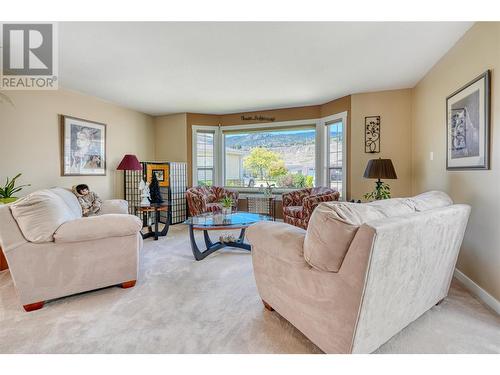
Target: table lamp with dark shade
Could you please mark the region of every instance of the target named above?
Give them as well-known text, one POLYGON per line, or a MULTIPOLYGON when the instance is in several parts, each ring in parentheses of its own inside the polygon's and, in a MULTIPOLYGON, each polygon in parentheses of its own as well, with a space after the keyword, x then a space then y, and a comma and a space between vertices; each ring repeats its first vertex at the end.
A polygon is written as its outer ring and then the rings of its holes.
MULTIPOLYGON (((383 159, 379 158, 369 160, 364 173, 364 178, 372 178, 377 179, 375 188, 376 194, 374 195, 375 199, 383 199, 384 197, 382 193, 383 189, 391 190, 388 187, 381 179, 398 179, 391 159, 383 159)), ((390 198, 390 192, 389 195, 390 198)))

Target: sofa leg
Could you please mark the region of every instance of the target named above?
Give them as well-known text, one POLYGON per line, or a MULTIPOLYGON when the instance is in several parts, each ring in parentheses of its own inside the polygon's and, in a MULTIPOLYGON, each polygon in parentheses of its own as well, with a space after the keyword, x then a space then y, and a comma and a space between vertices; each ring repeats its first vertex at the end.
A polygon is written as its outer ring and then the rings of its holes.
POLYGON ((136 280, 131 280, 133 281, 129 281, 121 283, 120 286, 125 289, 128 288, 134 287, 136 284, 136 280))
POLYGON ((444 300, 444 298, 440 300, 435 304, 437 306, 441 304, 444 300))
POLYGON ((44 304, 44 301, 39 302, 33 303, 31 304, 23 305, 23 309, 24 308, 26 312, 29 312, 37 310, 43 308, 44 304))
POLYGON ((263 304, 266 309, 270 311, 274 311, 273 307, 266 302, 267 301, 262 300, 263 304))

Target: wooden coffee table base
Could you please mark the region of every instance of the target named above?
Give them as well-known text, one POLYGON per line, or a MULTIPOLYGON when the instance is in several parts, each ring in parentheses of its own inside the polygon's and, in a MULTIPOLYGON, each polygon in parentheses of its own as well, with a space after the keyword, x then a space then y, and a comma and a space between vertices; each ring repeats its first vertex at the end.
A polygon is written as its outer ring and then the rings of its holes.
MULTIPOLYGON (((245 231, 246 228, 241 228, 240 237, 234 242, 219 242, 213 243, 209 237, 208 230, 204 229, 193 228, 193 225, 189 225, 189 233, 192 251, 194 256, 195 260, 199 261, 204 259, 209 255, 218 250, 227 247, 234 247, 242 249, 249 251, 252 250, 250 244, 244 243, 245 231), (200 251, 196 243, 194 234, 194 230, 203 230, 204 239, 206 247, 205 251, 200 251)), ((214 228, 210 230, 220 230, 214 228)), ((219 228, 222 229, 229 229, 227 228, 219 228)))

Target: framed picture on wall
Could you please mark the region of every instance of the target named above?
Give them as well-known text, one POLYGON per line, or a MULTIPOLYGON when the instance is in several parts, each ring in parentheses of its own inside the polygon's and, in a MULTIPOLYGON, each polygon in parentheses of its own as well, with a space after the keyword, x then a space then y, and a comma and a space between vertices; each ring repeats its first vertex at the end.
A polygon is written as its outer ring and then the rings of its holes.
POLYGON ((488 70, 446 98, 447 140, 447 155, 446 164, 447 170, 462 170, 489 169, 490 125, 490 71, 488 70))
POLYGON ((159 183, 159 186, 164 187, 169 187, 169 168, 168 164, 147 163, 146 173, 147 183, 151 183, 153 173, 155 174, 159 183))
POLYGON ((102 176, 106 175, 106 124, 91 121, 68 116, 62 115, 61 120, 62 149, 61 172, 62 176, 78 176, 87 175, 102 176))

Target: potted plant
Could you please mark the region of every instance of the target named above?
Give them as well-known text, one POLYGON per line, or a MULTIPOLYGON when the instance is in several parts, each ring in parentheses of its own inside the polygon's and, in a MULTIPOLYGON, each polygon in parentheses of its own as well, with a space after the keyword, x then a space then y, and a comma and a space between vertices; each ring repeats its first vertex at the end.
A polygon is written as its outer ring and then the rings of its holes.
POLYGON ((267 197, 272 197, 273 195, 273 189, 275 186, 275 184, 270 184, 266 181, 267 186, 264 189, 264 196, 267 197))
POLYGON ((367 200, 377 200, 390 199, 391 197, 390 187, 387 183, 380 181, 381 182, 376 182, 376 187, 374 191, 367 193, 362 196, 367 200))
POLYGON ((227 215, 231 214, 232 208, 234 202, 232 198, 228 196, 226 196, 222 198, 221 203, 222 207, 222 211, 223 215, 227 215))
POLYGON ((21 172, 17 175, 13 178, 10 181, 8 177, 7 177, 5 185, 2 187, 0 187, 0 203, 6 204, 11 203, 17 200, 18 198, 13 195, 23 189, 23 187, 30 186, 29 184, 17 186, 15 186, 16 180, 21 176, 21 172))

